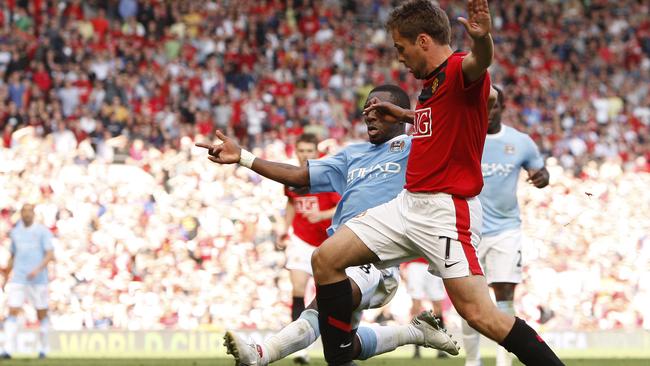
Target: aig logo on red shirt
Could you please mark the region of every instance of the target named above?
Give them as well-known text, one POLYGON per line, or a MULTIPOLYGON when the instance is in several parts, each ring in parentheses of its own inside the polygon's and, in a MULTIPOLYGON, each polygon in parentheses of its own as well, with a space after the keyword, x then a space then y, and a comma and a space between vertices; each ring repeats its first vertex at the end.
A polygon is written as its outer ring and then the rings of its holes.
POLYGON ((295 204, 294 202, 296 212, 301 213, 306 213, 319 212, 320 210, 318 198, 314 196, 306 196, 300 197, 295 198, 295 204))
POLYGON ((414 124, 414 129, 413 138, 430 137, 432 134, 432 129, 431 108, 416 109, 415 113, 414 124))

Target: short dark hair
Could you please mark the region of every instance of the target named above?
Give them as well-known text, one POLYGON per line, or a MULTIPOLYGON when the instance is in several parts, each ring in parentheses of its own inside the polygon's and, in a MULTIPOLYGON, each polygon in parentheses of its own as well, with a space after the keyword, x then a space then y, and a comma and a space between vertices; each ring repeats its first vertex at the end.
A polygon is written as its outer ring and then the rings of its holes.
POLYGON ((501 88, 500 87, 493 84, 492 86, 497 92, 497 102, 501 109, 505 108, 504 99, 504 94, 501 88))
POLYGON ((400 35, 414 43, 418 35, 423 33, 428 35, 440 45, 449 45, 451 42, 451 31, 449 19, 445 11, 438 6, 434 4, 429 0, 411 0, 392 10, 386 25, 389 31, 397 30, 400 35))
POLYGON ((386 92, 390 94, 390 101, 394 104, 404 109, 411 110, 411 102, 409 97, 407 93, 403 89, 396 85, 385 84, 376 87, 372 89, 369 95, 373 93, 380 92, 386 92))
POLYGON ((304 133, 298 137, 297 142, 296 140, 296 145, 299 143, 311 143, 315 145, 316 146, 318 146, 319 141, 316 135, 311 133, 304 133))

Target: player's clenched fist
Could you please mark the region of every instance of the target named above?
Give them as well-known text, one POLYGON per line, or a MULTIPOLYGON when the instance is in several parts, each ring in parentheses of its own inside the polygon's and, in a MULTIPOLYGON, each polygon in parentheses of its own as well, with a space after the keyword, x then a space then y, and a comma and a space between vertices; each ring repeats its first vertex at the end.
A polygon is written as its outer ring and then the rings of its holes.
POLYGON ((196 143, 195 146, 207 149, 209 154, 208 159, 215 163, 224 164, 231 164, 240 162, 242 149, 235 141, 225 135, 219 130, 214 133, 218 139, 222 141, 222 143, 218 144, 196 143))

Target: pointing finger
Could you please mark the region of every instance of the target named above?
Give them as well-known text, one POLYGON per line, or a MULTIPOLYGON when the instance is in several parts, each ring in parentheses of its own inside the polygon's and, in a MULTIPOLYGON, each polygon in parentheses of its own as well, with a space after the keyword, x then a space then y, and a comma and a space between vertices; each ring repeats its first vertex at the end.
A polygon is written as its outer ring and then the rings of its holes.
POLYGON ((212 146, 211 144, 203 143, 195 143, 195 146, 198 147, 208 149, 208 150, 212 148, 212 146))

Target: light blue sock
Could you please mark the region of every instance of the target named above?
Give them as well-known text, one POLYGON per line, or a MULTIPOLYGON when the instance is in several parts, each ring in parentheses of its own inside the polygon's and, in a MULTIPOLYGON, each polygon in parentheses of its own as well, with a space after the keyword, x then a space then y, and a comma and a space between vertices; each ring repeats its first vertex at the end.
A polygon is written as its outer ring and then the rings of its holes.
POLYGON ((497 301, 496 304, 498 309, 507 314, 512 315, 514 316, 515 312, 514 313, 514 308, 513 301, 497 301))
POLYGON ((305 309, 298 318, 304 319, 309 323, 313 330, 316 337, 317 339, 320 335, 318 319, 318 313, 316 310, 310 309, 305 309))
POLYGON ((357 359, 365 360, 375 355, 377 344, 377 337, 375 332, 371 328, 362 326, 358 328, 358 329, 356 334, 360 341, 361 347, 361 352, 357 359))
MULTIPOLYGON (((512 366, 512 355, 501 346, 497 346, 496 361, 496 366, 512 366)), ((513 301, 497 301, 497 305, 498 309, 507 314, 514 316, 515 313, 514 308, 513 301)))
POLYGON ((5 321, 4 325, 5 337, 5 344, 4 349, 5 353, 11 354, 14 353, 16 346, 16 336, 18 328, 17 318, 14 316, 9 316, 5 321))
POLYGON ((50 328, 50 323, 49 316, 47 316, 40 321, 39 334, 39 343, 40 345, 39 352, 44 354, 48 353, 49 349, 48 337, 50 328))
POLYGON ((373 356, 389 352, 400 346, 408 344, 420 345, 423 344, 424 336, 421 331, 411 325, 381 326, 374 324, 367 327, 359 327, 357 334, 361 344, 361 351, 358 358, 364 360, 373 356))

